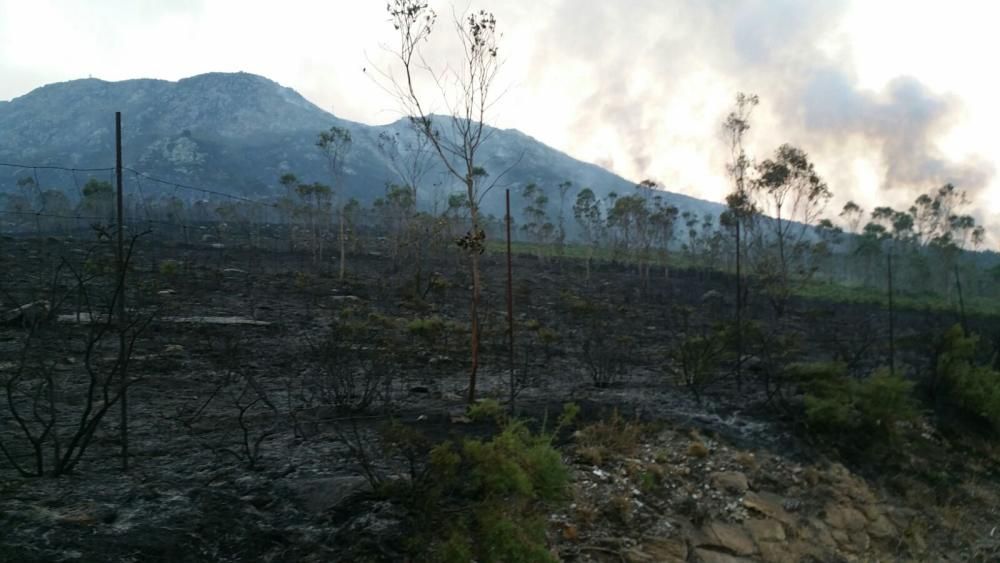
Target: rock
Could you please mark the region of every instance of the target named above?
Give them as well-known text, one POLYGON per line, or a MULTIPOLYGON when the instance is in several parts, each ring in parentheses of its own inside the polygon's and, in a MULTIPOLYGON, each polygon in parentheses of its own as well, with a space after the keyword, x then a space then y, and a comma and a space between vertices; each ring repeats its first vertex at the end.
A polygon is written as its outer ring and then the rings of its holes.
POLYGON ((31 327, 46 319, 50 312, 50 302, 43 300, 29 303, 6 311, 0 314, 0 324, 5 325, 17 325, 24 328, 31 327))
POLYGON ((637 547, 635 547, 626 551, 621 557, 627 563, 656 563, 659 561, 654 556, 637 547))
POLYGON ((686 561, 688 557, 688 547, 686 542, 681 538, 672 538, 668 539, 662 539, 648 540, 643 543, 643 550, 654 558, 653 560, 659 563, 677 563, 686 561))
POLYGON ((907 529, 913 521, 919 514, 917 510, 906 508, 892 507, 887 510, 887 516, 898 529, 907 529))
MULTIPOLYGON (((335 541, 339 540, 342 545, 355 545, 374 541, 376 545, 390 546, 405 538, 403 523, 407 515, 402 507, 387 501, 363 502, 353 514, 349 522, 335 532, 335 541)), ((383 552, 390 562, 403 560, 402 554, 393 554, 389 552, 383 552)))
POLYGON ((794 499, 786 499, 783 505, 784 509, 789 512, 793 512, 797 511, 802 508, 802 504, 800 500, 794 499))
POLYGON ((288 485, 295 500, 306 510, 317 513, 325 512, 340 505, 347 499, 355 494, 367 489, 369 485, 365 478, 358 476, 341 476, 337 477, 295 481, 288 485))
POLYGON ((740 527, 719 522, 711 522, 702 528, 703 537, 695 543, 700 547, 720 547, 737 555, 752 555, 756 550, 755 545, 749 535, 740 527))
POLYGON ((267 495, 247 495, 240 498, 240 500, 249 504, 258 509, 263 509, 274 501, 274 499, 267 495))
POLYGON ((754 560, 746 558, 734 556, 724 553, 701 548, 696 548, 695 551, 696 561, 700 563, 750 563, 754 560))
POLYGON ((710 290, 701 295, 701 302, 704 304, 721 304, 723 301, 723 296, 719 291, 715 290, 710 290))
POLYGON ((233 325, 256 326, 263 327, 270 326, 271 322, 262 321, 236 316, 191 316, 181 317, 162 317, 158 320, 167 323, 193 324, 208 325, 233 325))
POLYGON ((836 543, 845 548, 850 546, 851 542, 849 535, 845 531, 841 530, 831 530, 831 535, 836 542, 836 543))
POLYGON ((761 546, 761 560, 767 563, 799 563, 804 561, 827 560, 814 557, 808 557, 810 554, 817 555, 816 551, 809 544, 799 541, 794 543, 774 542, 767 542, 761 546))
POLYGON ((810 518, 808 528, 804 535, 808 539, 817 546, 827 551, 835 549, 837 544, 826 525, 818 519, 814 518, 810 518))
POLYGON ((869 535, 862 531, 860 532, 855 532, 847 533, 847 540, 841 542, 843 548, 848 551, 859 554, 865 553, 871 546, 871 540, 869 535))
POLYGON ((766 519, 752 519, 744 523, 756 543, 759 545, 766 542, 780 542, 786 539, 784 528, 780 523, 774 520, 766 519))
POLYGON ((896 529, 886 516, 879 514, 868 527, 867 530, 871 536, 882 539, 893 537, 897 534, 896 529))
POLYGON ((746 475, 740 472, 730 471, 726 472, 718 472, 712 473, 709 477, 712 486, 718 489, 736 493, 743 493, 750 489, 746 475))
POLYGON ((850 531, 860 531, 866 528, 868 521, 864 514, 854 508, 841 505, 828 505, 825 510, 825 522, 833 528, 850 531))
POLYGON ((753 492, 747 492, 743 499, 743 505, 748 508, 768 517, 779 521, 784 524, 791 526, 795 525, 795 518, 784 509, 786 499, 774 493, 764 492, 757 493, 753 492))
POLYGON ((93 526, 101 523, 106 524, 112 524, 117 518, 118 514, 115 508, 108 506, 102 506, 86 505, 71 508, 55 518, 58 522, 86 526, 93 526))
POLYGON ((878 506, 871 504, 865 504, 858 507, 858 508, 866 517, 869 521, 873 521, 879 518, 878 517, 883 515, 882 511, 878 506))

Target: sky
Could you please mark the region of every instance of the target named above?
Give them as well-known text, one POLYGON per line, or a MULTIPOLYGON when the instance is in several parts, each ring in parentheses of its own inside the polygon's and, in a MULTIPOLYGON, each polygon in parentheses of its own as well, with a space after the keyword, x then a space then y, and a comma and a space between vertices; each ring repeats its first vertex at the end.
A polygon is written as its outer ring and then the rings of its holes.
MULTIPOLYGON (((753 114, 746 145, 752 157, 761 161, 786 141, 806 151, 836 196, 826 214, 834 217, 848 199, 870 209, 880 204, 906 208, 917 195, 949 182, 970 193, 969 211, 989 227, 992 248, 1000 244, 1000 102, 1000 82, 991 60, 1000 50, 1000 36, 992 27, 1000 17, 1000 3, 965 0, 934 2, 915 0, 523 0, 447 2, 429 1, 440 17, 424 53, 433 67, 454 64, 454 15, 483 8, 496 14, 503 64, 497 82, 501 95, 487 119, 494 125, 522 131, 581 160, 597 163, 631 180, 653 179, 673 191, 720 202, 730 189, 725 170, 728 153, 721 126, 739 91, 757 94, 762 102, 753 114)), ((293 88, 324 109, 351 120, 372 124, 391 122, 402 116, 398 102, 381 88, 372 70, 392 68, 391 46, 395 35, 381 0, 0 0, 0 101, 20 96, 43 84, 93 76, 102 79, 157 78, 173 80, 209 71, 243 71, 259 74, 293 88)))

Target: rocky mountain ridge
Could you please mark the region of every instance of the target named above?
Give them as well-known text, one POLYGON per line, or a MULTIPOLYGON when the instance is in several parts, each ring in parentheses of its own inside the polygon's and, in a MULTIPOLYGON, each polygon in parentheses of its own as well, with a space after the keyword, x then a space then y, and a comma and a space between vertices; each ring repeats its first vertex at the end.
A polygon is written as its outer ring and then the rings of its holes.
MULTIPOLYGON (((350 130, 354 145, 346 161, 348 195, 368 204, 382 193, 387 182, 397 181, 387 158, 378 148, 380 134, 398 135, 403 146, 415 135, 405 119, 379 127, 343 120, 309 102, 297 92, 260 76, 244 73, 208 73, 176 81, 137 79, 118 82, 84 79, 47 85, 0 105, 0 163, 53 164, 75 168, 106 167, 113 163, 114 145, 113 112, 123 112, 123 157, 126 165, 167 180, 245 196, 267 196, 279 193, 278 177, 290 171, 306 182, 329 180, 325 159, 315 145, 318 133, 335 126, 350 130)), ((578 188, 589 187, 600 195, 630 193, 636 184, 601 168, 569 157, 521 132, 489 128, 490 139, 482 147, 482 166, 494 177, 509 169, 497 185, 514 191, 531 182, 554 192, 557 184, 569 180, 578 188)), ((435 160, 419 199, 427 208, 459 187, 435 160)), ((723 205, 665 191, 664 200, 686 211, 719 214, 723 205)), ((72 190, 74 181, 65 174, 45 171, 38 180, 45 187, 72 190)), ((13 189, 18 178, 35 170, 0 167, 0 191, 13 189)), ((484 199, 484 210, 499 214, 504 191, 497 188, 484 199)))

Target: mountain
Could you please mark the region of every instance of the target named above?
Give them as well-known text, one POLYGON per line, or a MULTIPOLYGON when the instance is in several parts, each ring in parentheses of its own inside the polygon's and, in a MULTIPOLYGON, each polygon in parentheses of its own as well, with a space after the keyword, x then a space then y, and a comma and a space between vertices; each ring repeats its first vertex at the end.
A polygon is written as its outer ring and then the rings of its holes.
MULTIPOLYGON (((244 196, 263 197, 281 192, 277 180, 283 173, 294 172, 302 182, 328 181, 326 160, 315 145, 319 133, 335 125, 350 130, 354 146, 346 159, 345 190, 366 204, 382 194, 387 181, 396 181, 389 160, 378 149, 379 134, 399 135, 403 147, 414 135, 406 120, 376 127, 344 120, 319 108, 294 91, 265 78, 247 73, 209 73, 175 81, 144 79, 109 82, 92 78, 47 85, 0 105, 0 162, 85 168, 112 167, 114 160, 114 111, 122 111, 124 165, 165 180, 244 196)), ((489 139, 481 148, 482 166, 494 176, 509 169, 483 203, 484 211, 501 214, 502 187, 518 188, 532 182, 550 191, 550 200, 556 201, 555 186, 569 179, 576 188, 591 187, 600 195, 630 193, 636 184, 597 166, 576 160, 518 131, 489 128, 489 139)), ((0 167, 0 191, 13 189, 18 178, 34 173, 42 187, 77 191, 87 175, 56 171, 0 167)), ((663 199, 687 211, 718 214, 723 206, 666 191, 663 199)), ((428 185, 440 184, 439 197, 461 188, 436 164, 425 178, 428 185)), ((144 195, 171 189, 145 182, 144 195)), ((422 190, 421 205, 431 205, 431 190, 422 190)))

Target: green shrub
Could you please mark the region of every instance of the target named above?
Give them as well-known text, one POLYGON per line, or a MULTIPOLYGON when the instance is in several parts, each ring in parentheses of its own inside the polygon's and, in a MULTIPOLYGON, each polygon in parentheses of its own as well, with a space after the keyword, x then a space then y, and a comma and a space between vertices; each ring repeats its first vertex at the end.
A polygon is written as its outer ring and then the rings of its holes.
POLYGON ((811 430, 818 433, 846 437, 863 434, 875 438, 874 442, 892 441, 896 435, 898 423, 914 420, 918 415, 917 404, 912 392, 913 384, 898 374, 894 375, 886 368, 881 368, 865 380, 855 380, 846 375, 847 369, 843 363, 820 363, 796 364, 789 368, 789 376, 803 388, 806 394, 804 400, 806 422, 811 430))
POLYGON ((913 421, 920 415, 913 393, 913 383, 898 375, 893 375, 888 368, 883 367, 879 369, 867 379, 855 385, 856 406, 861 414, 863 430, 871 430, 888 437, 894 436, 898 423, 913 421))
POLYGON ((446 329, 446 324, 444 320, 438 316, 433 316, 428 318, 416 319, 409 322, 406 329, 412 334, 429 342, 435 342, 446 329))
POLYGON ((180 262, 170 259, 160 261, 159 268, 159 273, 164 276, 173 277, 177 275, 180 271, 180 262))
POLYGON ((546 327, 542 327, 537 331, 539 340, 542 344, 548 346, 557 343, 559 340, 559 334, 554 330, 546 327))
POLYGON ((410 483, 409 490, 399 496, 411 509, 416 529, 411 541, 412 550, 419 560, 467 562, 472 560, 490 563, 513 562, 554 562, 554 558, 546 547, 545 525, 546 505, 568 499, 569 475, 559 452, 552 445, 553 437, 576 416, 578 409, 575 405, 567 405, 554 430, 533 432, 523 420, 509 419, 501 406, 494 401, 484 401, 470 408, 469 415, 473 420, 493 419, 501 430, 489 440, 465 439, 459 444, 447 442, 430 449, 425 476, 410 483))
POLYGON ((717 378, 719 365, 727 349, 727 340, 723 331, 715 331, 703 330, 699 333, 690 327, 684 326, 687 330, 672 341, 667 353, 666 371, 671 374, 674 380, 691 391, 696 400, 700 401, 703 390, 717 378))
POLYGON ((974 334, 966 336, 960 325, 955 325, 945 333, 936 367, 938 376, 944 384, 947 393, 952 403, 960 408, 968 414, 978 417, 989 423, 995 432, 1000 433, 1000 373, 985 365, 976 365, 974 361, 979 338, 974 334))
POLYGON ((602 459, 614 456, 630 457, 635 453, 639 446, 642 435, 646 430, 645 426, 637 420, 627 418, 622 416, 616 408, 609 416, 582 429, 575 434, 579 451, 588 450, 595 458, 602 459))

